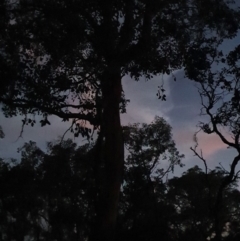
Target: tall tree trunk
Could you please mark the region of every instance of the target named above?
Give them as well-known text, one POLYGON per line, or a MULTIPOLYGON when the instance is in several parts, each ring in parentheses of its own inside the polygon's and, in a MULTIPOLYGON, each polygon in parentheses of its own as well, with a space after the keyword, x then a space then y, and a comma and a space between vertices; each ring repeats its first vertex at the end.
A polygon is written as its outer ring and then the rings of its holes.
POLYGON ((120 117, 119 105, 121 98, 122 88, 120 70, 119 72, 109 75, 105 81, 102 86, 103 98, 103 126, 102 124, 104 139, 103 151, 104 165, 103 184, 101 193, 100 194, 100 201, 98 206, 97 215, 96 232, 93 239, 96 240, 112 241, 114 240, 118 207, 119 196, 123 173, 124 150, 120 117))

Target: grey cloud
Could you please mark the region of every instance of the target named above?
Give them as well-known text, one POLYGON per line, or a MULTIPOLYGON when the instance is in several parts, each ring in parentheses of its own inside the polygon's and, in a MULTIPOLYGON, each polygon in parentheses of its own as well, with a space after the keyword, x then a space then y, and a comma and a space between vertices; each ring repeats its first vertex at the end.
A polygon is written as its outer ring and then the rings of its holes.
MULTIPOLYGON (((230 166, 234 158, 237 154, 235 150, 231 149, 228 149, 227 147, 225 148, 220 150, 214 154, 207 160, 206 160, 210 169, 214 169, 214 167, 222 165, 220 166, 224 167, 227 171, 230 171, 230 166)), ((237 168, 238 171, 240 168, 238 167, 237 168)))
MULTIPOLYGON (((22 146, 25 142, 29 142, 30 140, 35 141, 40 148, 45 149, 46 147, 46 142, 52 141, 58 139, 61 135, 62 137, 64 133, 69 127, 71 122, 62 122, 60 118, 56 117, 50 117, 49 119, 52 125, 41 127, 38 121, 34 127, 29 126, 25 126, 21 137, 19 138, 21 132, 21 128, 22 122, 23 117, 19 116, 11 118, 5 118, 1 112, 0 117, 0 124, 2 127, 5 134, 5 138, 0 140, 0 157, 7 158, 13 157, 14 158, 18 158, 19 154, 16 153, 17 149, 22 146)), ((73 138, 72 133, 68 133, 65 138, 73 138)), ((78 138, 74 141, 81 142, 82 138, 78 138)), ((36 118, 39 120, 41 118, 36 118)))
MULTIPOLYGON (((154 116, 158 115, 167 118, 166 114, 172 107, 170 94, 168 93, 167 94, 168 97, 166 102, 159 100, 156 95, 158 91, 158 86, 162 85, 162 77, 155 77, 147 82, 143 79, 137 82, 133 80, 126 76, 123 80, 123 88, 127 99, 130 99, 130 102, 127 107, 127 113, 122 116, 122 123, 127 124, 130 122, 145 122, 149 123, 153 120, 154 116)), ((169 92, 168 81, 164 81, 166 82, 165 88, 167 92, 169 92)), ((164 77, 165 79, 169 77, 164 77)))
POLYGON ((170 116, 171 121, 174 126, 191 125, 196 125, 198 121, 200 112, 201 105, 200 104, 200 98, 196 87, 194 82, 184 78, 184 72, 182 71, 178 71, 175 75, 177 80, 174 82, 175 81, 170 81, 170 87, 171 97, 174 108, 172 108, 168 113, 169 118, 170 116))

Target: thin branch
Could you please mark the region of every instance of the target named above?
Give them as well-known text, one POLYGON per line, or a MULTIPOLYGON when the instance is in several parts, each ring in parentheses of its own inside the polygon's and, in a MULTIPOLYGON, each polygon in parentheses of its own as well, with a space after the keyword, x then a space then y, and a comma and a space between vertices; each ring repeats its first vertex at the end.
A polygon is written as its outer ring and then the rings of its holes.
MULTIPOLYGON (((24 121, 23 120, 20 133, 17 139, 15 139, 17 140, 13 142, 16 143, 21 137, 24 141, 23 135, 24 129, 25 124, 26 126, 26 122, 24 121)), ((25 120, 27 118, 25 114, 25 120)))
POLYGON ((3 99, 0 98, 0 101, 7 105, 12 106, 18 108, 28 109, 31 108, 37 108, 39 111, 48 113, 51 115, 55 115, 63 119, 80 119, 89 121, 92 125, 96 124, 96 119, 90 113, 86 114, 76 113, 68 113, 53 109, 53 108, 42 106, 36 103, 30 102, 27 104, 14 103, 11 101, 3 99))
POLYGON ((152 171, 156 165, 159 159, 159 157, 156 157, 154 161, 149 170, 151 173, 152 171))
POLYGON ((190 151, 191 150, 194 152, 195 156, 196 156, 201 160, 203 161, 205 169, 205 174, 208 174, 208 169, 206 161, 203 157, 202 153, 202 149, 201 152, 201 154, 198 153, 195 148, 190 147, 190 151))
POLYGON ((221 167, 225 172, 226 173, 230 174, 229 173, 229 171, 228 171, 222 166, 221 161, 219 164, 221 167))
MULTIPOLYGON (((233 143, 228 141, 219 130, 217 126, 216 122, 212 113, 211 114, 211 110, 215 104, 216 98, 214 102, 214 97, 211 97, 209 92, 204 85, 205 84, 201 84, 202 88, 203 88, 204 92, 208 99, 209 104, 207 107, 202 101, 202 106, 203 106, 206 112, 210 118, 213 128, 213 130, 220 138, 223 143, 236 149, 236 145, 233 143)), ((202 100, 202 96, 201 94, 201 98, 202 100)), ((215 94, 212 95, 215 96, 215 94)), ((212 86, 211 88, 213 88, 212 86)))
POLYGON ((70 131, 73 126, 75 122, 75 118, 72 122, 71 126, 66 130, 62 136, 61 140, 60 141, 60 146, 62 143, 64 138, 67 133, 68 131, 69 133, 69 129, 70 131))

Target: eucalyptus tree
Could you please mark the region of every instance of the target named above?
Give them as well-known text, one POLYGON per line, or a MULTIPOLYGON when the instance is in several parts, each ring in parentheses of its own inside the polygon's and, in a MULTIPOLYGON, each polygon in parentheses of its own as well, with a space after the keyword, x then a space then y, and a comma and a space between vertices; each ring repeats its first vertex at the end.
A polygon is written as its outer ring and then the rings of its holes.
MULTIPOLYGON (((223 226, 221 224, 221 220, 219 213, 223 206, 222 201, 225 189, 239 178, 239 174, 240 172, 237 166, 240 161, 240 110, 239 106, 240 100, 239 64, 239 45, 225 55, 221 54, 221 56, 215 56, 215 60, 217 64, 214 68, 210 68, 198 74, 198 78, 203 80, 198 84, 198 89, 201 100, 201 114, 205 116, 205 120, 199 123, 200 130, 209 135, 217 135, 222 142, 228 148, 232 149, 235 154, 234 158, 225 161, 230 165, 229 169, 224 169, 224 176, 219 187, 214 208, 215 218, 215 224, 216 240, 222 240, 221 234, 223 226)), ((207 160, 204 159, 203 155, 198 153, 196 149, 192 149, 197 156, 204 162, 206 171, 208 171, 207 164, 207 160)))
POLYGON ((123 127, 124 144, 126 149, 125 166, 120 202, 118 236, 118 240, 124 240, 128 241, 139 240, 139 241, 154 240, 158 237, 164 240, 175 240, 171 233, 169 222, 171 220, 173 209, 166 199, 166 187, 164 180, 170 172, 173 172, 174 168, 178 166, 183 167, 182 160, 184 156, 178 152, 173 139, 171 126, 161 117, 156 116, 150 124, 143 124, 137 123, 128 125, 123 127))
MULTIPOLYGON (((183 173, 182 177, 175 177, 169 180, 167 184, 166 201, 172 204, 175 211, 170 221, 170 225, 172 228, 172 233, 175 233, 175 240, 196 240, 200 241, 207 240, 214 240, 214 235, 216 238, 216 230, 214 226, 215 220, 214 208, 221 184, 225 177, 225 173, 221 168, 217 168, 208 172, 207 174, 197 166, 196 166, 183 173)), ((221 227, 221 231, 220 235, 222 240, 233 240, 234 237, 238 235, 239 225, 239 201, 240 193, 237 187, 237 180, 235 180, 225 189, 224 189, 222 201, 222 208, 217 211, 220 218, 219 223, 221 227)))
MULTIPOLYGON (((9 117, 20 114, 24 115, 23 124, 35 124, 34 116, 39 113, 43 118, 41 122, 42 126, 49 124, 48 116, 55 115, 66 121, 71 120, 75 136, 81 135, 89 137, 88 122, 96 127, 100 127, 104 141, 101 148, 106 172, 103 191, 100 200, 102 207, 98 215, 96 236, 106 240, 113 240, 117 211, 120 187, 122 179, 123 159, 123 149, 122 132, 120 120, 120 109, 124 110, 125 101, 121 84, 121 79, 128 74, 137 81, 142 75, 147 79, 159 74, 169 74, 175 70, 184 67, 189 78, 195 79, 198 72, 207 68, 211 63, 207 57, 218 54, 217 47, 224 39, 234 37, 239 27, 239 12, 235 9, 232 1, 172 0, 168 1, 140 0, 55 0, 51 1, 43 0, 21 0, 17 1, 3 0, 0 5, 1 16, 0 21, 1 30, 0 43, 0 66, 1 80, 0 101, 3 105, 4 114, 9 117)), ((164 94, 158 97, 164 99, 164 94)))

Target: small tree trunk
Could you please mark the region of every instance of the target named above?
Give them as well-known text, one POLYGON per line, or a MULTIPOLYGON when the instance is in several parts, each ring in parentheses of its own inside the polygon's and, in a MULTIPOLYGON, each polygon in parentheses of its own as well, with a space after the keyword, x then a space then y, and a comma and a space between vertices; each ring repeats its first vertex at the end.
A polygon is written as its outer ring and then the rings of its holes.
POLYGON ((93 239, 95 240, 114 241, 115 229, 117 216, 119 196, 123 173, 123 163, 124 157, 122 131, 120 120, 119 102, 120 104, 122 90, 120 73, 110 75, 109 77, 103 85, 102 89, 103 95, 103 133, 105 137, 103 147, 104 168, 103 181, 97 213, 96 231, 93 239))

